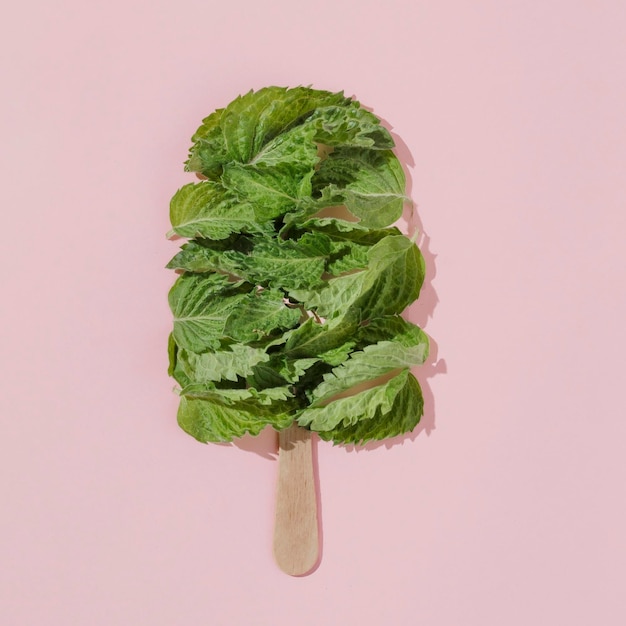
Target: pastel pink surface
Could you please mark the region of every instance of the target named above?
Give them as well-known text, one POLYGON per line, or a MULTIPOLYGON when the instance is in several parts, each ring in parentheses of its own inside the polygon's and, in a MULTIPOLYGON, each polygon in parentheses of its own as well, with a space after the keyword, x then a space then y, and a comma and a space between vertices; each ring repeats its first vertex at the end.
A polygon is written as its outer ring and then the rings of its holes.
POLYGON ((0 621, 4 624, 174 625, 179 624, 288 625, 357 624, 498 626, 624 624, 626 563, 624 352, 625 348, 624 164, 626 160, 624 2, 329 2, 80 2, 36 0, 7 8, 2 30, 1 167, 4 227, 2 287, 2 362, 0 486, 0 621), (201 446, 175 426, 176 399, 167 376, 165 342, 172 323, 165 296, 174 276, 162 269, 177 247, 166 239, 168 198, 191 178, 182 171, 190 136, 202 117, 246 90, 272 84, 306 84, 354 95, 392 125, 411 176, 411 190, 424 231, 429 274, 423 300, 410 311, 438 344, 430 363, 416 372, 425 386, 428 413, 416 436, 362 451, 318 445, 324 539, 322 564, 311 577, 292 579, 273 564, 271 545, 276 468, 270 434, 236 447, 201 446))

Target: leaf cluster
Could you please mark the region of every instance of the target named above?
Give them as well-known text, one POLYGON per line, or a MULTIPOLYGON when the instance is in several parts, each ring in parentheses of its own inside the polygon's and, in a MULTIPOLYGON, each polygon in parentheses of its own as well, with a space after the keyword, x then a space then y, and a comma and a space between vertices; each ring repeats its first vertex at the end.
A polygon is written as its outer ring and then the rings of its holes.
POLYGON ((270 87, 245 94, 207 117, 194 135, 186 168, 203 179, 180 188, 170 203, 171 234, 189 239, 167 266, 180 274, 168 295, 175 322, 169 342, 169 372, 179 384, 180 404, 177 421, 184 430, 201 442, 225 442, 248 433, 255 435, 268 425, 280 430, 295 422, 336 443, 363 443, 412 431, 422 415, 423 401, 419 385, 408 369, 426 359, 429 341, 421 329, 400 317, 401 311, 418 297, 425 269, 419 248, 392 225, 400 216, 406 199, 403 169, 393 151, 393 140, 376 116, 342 94, 312 89, 270 87))

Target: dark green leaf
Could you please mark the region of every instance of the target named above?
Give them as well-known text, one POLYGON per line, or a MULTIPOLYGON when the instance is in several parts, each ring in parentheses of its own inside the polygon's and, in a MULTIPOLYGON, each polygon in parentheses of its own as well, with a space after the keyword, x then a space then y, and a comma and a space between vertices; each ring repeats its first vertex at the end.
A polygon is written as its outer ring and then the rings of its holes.
POLYGON ((180 386, 183 387, 187 385, 191 382, 188 377, 183 368, 178 357, 180 350, 175 340, 173 333, 170 333, 168 340, 168 349, 169 363, 168 372, 169 376, 173 377, 180 386))

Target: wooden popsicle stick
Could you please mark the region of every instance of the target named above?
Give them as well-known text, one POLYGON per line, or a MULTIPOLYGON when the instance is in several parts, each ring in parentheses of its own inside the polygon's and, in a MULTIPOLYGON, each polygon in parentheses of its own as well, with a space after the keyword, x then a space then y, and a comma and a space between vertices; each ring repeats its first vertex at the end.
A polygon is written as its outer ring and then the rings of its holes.
POLYGON ((319 561, 319 539, 317 499, 313 462, 311 432, 294 424, 288 428, 279 432, 279 468, 274 536, 274 554, 277 564, 285 573, 295 576, 306 574, 312 570, 319 561))

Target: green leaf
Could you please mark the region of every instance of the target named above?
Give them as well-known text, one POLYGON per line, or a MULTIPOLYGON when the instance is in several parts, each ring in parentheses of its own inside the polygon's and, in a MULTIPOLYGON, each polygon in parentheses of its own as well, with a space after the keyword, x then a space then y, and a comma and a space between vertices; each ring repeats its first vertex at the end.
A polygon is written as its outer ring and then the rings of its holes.
POLYGON ((253 405, 249 405, 242 402, 226 405, 215 399, 200 398, 181 396, 178 414, 178 423, 182 429, 200 442, 229 442, 246 434, 258 435, 266 426, 270 425, 277 429, 287 428, 294 419, 288 414, 259 413, 253 405))
POLYGON ((244 378, 252 374, 255 365, 269 360, 270 356, 263 349, 255 348, 242 344, 235 343, 226 349, 212 352, 196 353, 182 349, 178 355, 178 361, 190 381, 201 383, 225 380, 236 381, 240 378, 244 378))
POLYGON ((404 203, 410 200, 405 195, 405 176, 399 161, 392 151, 343 148, 333 151, 322 163, 313 180, 313 189, 331 205, 345 204, 349 211, 359 218, 361 225, 371 228, 380 228, 390 225, 401 217, 404 203))
POLYGON ((321 352, 318 358, 331 366, 337 366, 346 360, 354 347, 356 342, 352 340, 349 340, 335 348, 321 352))
POLYGON ((406 347, 421 345, 426 347, 425 359, 428 355, 428 336, 417 326, 397 315, 392 315, 373 319, 368 323, 360 327, 357 334, 358 340, 360 345, 365 345, 375 343, 382 341, 392 341, 397 342, 406 347))
POLYGON ((288 166, 280 166, 268 168, 260 166, 232 164, 225 167, 222 179, 224 185, 245 205, 249 204, 254 207, 254 219, 261 222, 276 218, 287 212, 296 209, 301 198, 311 195, 311 178, 313 174, 313 168, 308 174, 301 176, 298 171, 288 166))
POLYGON ((174 316, 174 338, 180 347, 196 352, 201 352, 207 349, 218 349, 224 334, 226 322, 230 314, 248 296, 239 292, 240 284, 229 283, 228 277, 218 274, 183 274, 175 283, 169 294, 169 303, 174 316))
POLYGON ((287 381, 291 383, 296 383, 300 378, 304 376, 311 367, 321 360, 317 358, 304 358, 300 359, 284 359, 278 370, 279 374, 287 381))
POLYGON ((340 426, 344 427, 353 425, 359 421, 373 418, 379 410, 383 415, 391 410, 396 396, 406 383, 409 371, 405 369, 385 383, 344 398, 337 399, 322 407, 313 407, 303 410, 298 418, 298 423, 318 432, 332 430, 340 426))
POLYGON ((316 232, 320 232, 331 238, 334 242, 342 243, 356 244, 371 247, 385 237, 394 235, 398 236, 402 235, 399 229, 393 227, 378 229, 372 229, 364 227, 357 222, 349 222, 345 220, 329 217, 324 218, 312 218, 307 220, 297 227, 305 230, 309 229, 316 232))
POLYGON ((293 407, 293 394, 288 386, 275 387, 267 389, 258 390, 251 387, 246 388, 236 387, 217 387, 213 382, 197 383, 193 382, 181 390, 180 395, 204 399, 230 406, 234 405, 254 411, 259 414, 270 415, 274 412, 278 414, 293 407))
POLYGON ((369 265, 365 275, 361 294, 354 302, 353 307, 361 313, 361 320, 400 313, 412 302, 417 299, 424 279, 424 263, 422 255, 416 245, 404 236, 389 236, 382 239, 369 250, 369 265))
POLYGON ((322 284, 322 275, 325 270, 326 261, 331 251, 331 239, 320 233, 309 233, 302 236, 299 241, 258 238, 249 254, 233 252, 225 255, 231 271, 251 282, 259 285, 277 287, 288 289, 304 287, 309 288, 322 284))
POLYGON ((329 321, 323 324, 317 323, 314 319, 310 318, 291 333, 284 347, 284 353, 292 358, 314 358, 321 354, 337 349, 346 344, 357 329, 357 320, 345 318, 329 321))
POLYGON ((220 122, 224 109, 218 109, 204 120, 192 138, 194 144, 191 148, 185 169, 188 171, 199 172, 210 179, 218 179, 227 158, 226 146, 220 122))
POLYGON ((352 222, 335 217, 314 218, 305 218, 303 222, 297 212, 286 215, 286 228, 282 229, 298 232, 305 232, 310 231, 322 233, 329 237, 332 242, 332 255, 349 254, 356 258, 363 258, 363 254, 367 254, 368 248, 387 236, 402 234, 396 227, 372 230, 362 226, 357 222, 352 222))
POLYGON ((427 342, 408 347, 394 341, 383 341, 365 346, 362 351, 353 352, 350 358, 324 376, 323 382, 309 394, 313 406, 318 406, 333 397, 367 381, 371 381, 397 369, 401 369, 423 364, 428 352, 428 346, 427 342))
POLYGON ((314 140, 315 128, 304 126, 297 126, 284 133, 277 136, 263 147, 250 161, 250 165, 268 169, 281 166, 287 167, 297 176, 302 176, 312 171, 314 167, 319 161, 317 145, 314 140))
POLYGON ((182 388, 191 382, 188 377, 183 368, 178 357, 180 350, 175 340, 173 333, 170 333, 168 340, 168 352, 169 362, 168 373, 182 388))
POLYGON ((297 241, 290 240, 284 241, 267 237, 247 239, 245 245, 231 244, 231 250, 222 251, 193 241, 183 245, 181 250, 166 266, 171 269, 180 269, 190 272, 203 272, 218 271, 237 276, 249 282, 266 287, 270 286, 288 289, 295 288, 310 288, 322 284, 322 277, 328 259, 333 247, 329 238, 320 233, 307 233, 297 241))
POLYGON ((224 253, 201 245, 193 241, 183 245, 181 251, 176 254, 166 266, 169 269, 176 269, 183 270, 188 272, 203 273, 219 271, 231 272, 232 268, 228 263, 228 260, 224 257, 224 253))
POLYGON ((362 445, 370 441, 380 440, 400 435, 411 431, 417 426, 423 413, 423 398, 419 384, 412 375, 408 373, 405 383, 397 392, 390 410, 385 412, 382 407, 375 412, 374 416, 368 419, 357 420, 351 425, 340 425, 333 429, 322 431, 318 433, 321 439, 338 443, 362 445))
POLYGON ((270 387, 278 387, 296 383, 304 376, 311 367, 320 362, 319 358, 312 358, 292 359, 280 353, 271 356, 270 360, 255 367, 253 376, 248 379, 249 384, 259 389, 264 389, 270 387))
POLYGON ((275 364, 276 363, 262 362, 254 366, 252 374, 247 378, 247 382, 250 387, 260 390, 264 390, 270 388, 279 388, 287 385, 289 381, 280 374, 275 364))
POLYGON ((234 162, 247 163, 260 151, 263 146, 279 134, 284 132, 318 108, 324 106, 339 105, 350 102, 341 93, 333 94, 329 92, 300 87, 289 89, 277 87, 270 87, 251 92, 237 98, 227 106, 222 116, 221 123, 228 153, 234 162))
POLYGON ((368 252, 368 266, 366 270, 329 279, 323 287, 317 289, 301 290, 290 290, 290 297, 304 304, 307 308, 315 310, 322 317, 331 318, 348 314, 359 321, 363 321, 377 317, 399 313, 418 297, 424 276, 424 262, 418 247, 403 235, 390 235, 379 240, 368 252))
POLYGON ((221 128, 220 123, 224 109, 218 109, 202 120, 202 124, 196 131, 192 137, 192 142, 196 142, 205 140, 213 135, 215 129, 220 129, 220 135, 221 133, 221 128))
MULTIPOLYGON (((173 257, 166 267, 170 269, 175 269, 198 273, 213 272, 221 272, 237 276, 241 275, 237 259, 251 251, 257 238, 253 236, 234 234, 227 239, 215 241, 207 239, 195 239, 183 244, 179 253, 173 257)), ((260 236, 261 240, 266 238, 260 236)))
POLYGON ((177 355, 177 345, 173 336, 172 332, 168 337, 168 375, 173 376, 176 367, 177 355))
POLYGON ((232 309, 223 330, 225 335, 236 341, 246 342, 259 340, 277 329, 286 329, 291 328, 297 324, 301 315, 301 310, 287 307, 283 301, 283 293, 277 290, 264 290, 248 294, 244 299, 237 302, 237 307, 232 309))
POLYGON ((361 270, 366 268, 368 264, 368 256, 369 248, 355 243, 346 241, 347 242, 332 242, 333 252, 327 267, 327 272, 333 276, 339 276, 343 274, 357 270, 361 270))
POLYGON ((394 147, 394 142, 388 131, 380 125, 380 121, 375 115, 360 107, 358 102, 354 101, 347 107, 326 107, 318 109, 307 121, 307 125, 315 127, 315 140, 319 143, 334 147, 358 147, 378 149, 390 149, 394 147))
MULTIPOLYGON (((318 315, 327 318, 343 317, 351 308, 353 304, 362 292, 364 283, 366 279, 366 271, 359 272, 329 279, 324 286, 318 289, 298 290, 289 290, 290 297, 304 304, 307 309, 316 311, 318 315)), ((362 321, 358 316, 356 321, 362 321)))
POLYGON ((183 186, 172 198, 170 206, 170 218, 174 233, 184 237, 204 237, 215 240, 228 238, 232 233, 247 232, 270 232, 271 227, 257 223, 254 209, 250 204, 240 203, 218 183, 207 181, 198 183, 193 183, 183 186))

